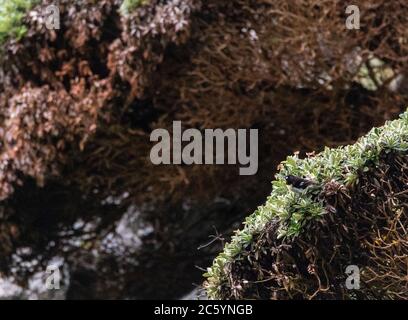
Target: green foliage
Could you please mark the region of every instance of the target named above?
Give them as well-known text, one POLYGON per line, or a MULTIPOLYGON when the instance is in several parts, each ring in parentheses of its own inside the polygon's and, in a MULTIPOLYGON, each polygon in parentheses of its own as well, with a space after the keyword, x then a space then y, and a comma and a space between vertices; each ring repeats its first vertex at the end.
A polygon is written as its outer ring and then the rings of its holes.
POLYGON ((136 8, 142 5, 146 4, 151 0, 124 0, 120 9, 121 12, 125 14, 127 14, 136 8))
POLYGON ((368 90, 373 91, 378 90, 380 86, 381 86, 385 83, 390 79, 391 79, 395 76, 394 71, 381 60, 372 56, 366 63, 362 64, 355 78, 355 81, 359 82, 362 86, 368 90))
POLYGON ((323 185, 327 182, 334 180, 342 185, 348 186, 357 184, 359 173, 368 171, 370 167, 376 166, 379 162, 380 153, 393 151, 403 153, 408 152, 408 110, 397 120, 389 122, 381 128, 374 128, 365 136, 359 139, 355 144, 334 149, 327 148, 322 152, 314 157, 299 159, 297 155, 288 157, 282 164, 280 172, 276 176, 276 180, 272 182, 273 189, 264 206, 259 207, 254 213, 246 218, 243 229, 235 233, 230 243, 225 246, 224 250, 214 261, 213 265, 204 276, 208 277, 207 286, 207 292, 210 298, 217 298, 220 286, 226 279, 225 264, 239 258, 239 254, 250 245, 254 235, 261 232, 266 224, 273 219, 278 219, 279 223, 278 237, 295 238, 303 231, 310 220, 317 219, 323 215, 327 214, 323 204, 316 196, 322 189, 323 185), (316 186, 311 186, 304 190, 297 190, 288 185, 285 180, 286 175, 292 175, 312 179, 317 182, 316 186))
POLYGON ((0 0, 0 44, 2 44, 10 37, 20 39, 24 36, 27 31, 27 27, 23 24, 22 20, 28 10, 39 1, 37 0, 0 0))
MULTIPOLYGON (((12 38, 19 40, 25 35, 27 31, 27 27, 23 23, 23 18, 28 10, 32 8, 36 4, 40 1, 38 0, 0 0, 0 45, 4 43, 7 39, 12 38)), ((124 0, 120 9, 121 13, 128 14, 132 10, 139 6, 149 3, 150 0, 124 0)))

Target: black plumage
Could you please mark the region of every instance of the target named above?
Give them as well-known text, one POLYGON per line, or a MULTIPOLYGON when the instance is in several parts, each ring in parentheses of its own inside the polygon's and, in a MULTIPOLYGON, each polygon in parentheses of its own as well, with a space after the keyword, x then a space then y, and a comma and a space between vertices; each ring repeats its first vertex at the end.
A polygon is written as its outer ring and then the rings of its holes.
POLYGON ((291 175, 289 175, 285 177, 285 179, 287 184, 293 186, 294 188, 301 189, 306 189, 307 187, 315 184, 316 183, 311 180, 310 180, 298 177, 291 175))

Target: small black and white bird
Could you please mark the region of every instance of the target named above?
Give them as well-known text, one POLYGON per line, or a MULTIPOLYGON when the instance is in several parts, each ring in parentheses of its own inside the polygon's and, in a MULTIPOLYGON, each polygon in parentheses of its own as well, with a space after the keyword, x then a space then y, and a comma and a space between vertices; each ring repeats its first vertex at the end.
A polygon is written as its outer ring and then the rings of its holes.
POLYGON ((301 189, 305 189, 309 186, 317 184, 315 182, 311 180, 298 177, 291 175, 289 175, 285 177, 285 179, 287 184, 293 186, 294 188, 301 189))

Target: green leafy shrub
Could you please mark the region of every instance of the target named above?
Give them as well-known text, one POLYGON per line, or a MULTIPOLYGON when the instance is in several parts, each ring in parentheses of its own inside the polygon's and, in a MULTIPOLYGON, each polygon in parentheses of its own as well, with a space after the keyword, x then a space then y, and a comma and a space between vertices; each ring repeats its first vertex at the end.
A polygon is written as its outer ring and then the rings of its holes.
MULTIPOLYGON (((355 144, 334 149, 327 148, 319 154, 300 160, 297 155, 289 157, 281 165, 280 171, 273 182, 273 189, 264 206, 259 207, 253 214, 246 218, 243 229, 237 232, 230 243, 225 246, 224 250, 214 261, 212 266, 205 275, 208 279, 206 286, 208 295, 212 298, 254 298, 253 291, 259 292, 258 289, 251 290, 250 296, 236 292, 243 288, 236 283, 240 281, 247 285, 247 270, 253 270, 263 253, 274 261, 266 252, 272 247, 271 252, 279 251, 282 244, 291 248, 290 254, 307 251, 303 246, 310 248, 316 245, 318 254, 317 260, 328 258, 323 253, 329 237, 320 230, 317 223, 324 225, 332 225, 334 229, 343 223, 347 231, 352 228, 345 222, 333 222, 333 219, 354 219, 350 225, 362 223, 368 215, 372 228, 382 228, 381 222, 375 226, 376 208, 355 209, 352 205, 337 205, 328 208, 325 196, 327 189, 335 187, 336 191, 343 190, 347 195, 348 201, 355 197, 359 205, 366 206, 370 202, 361 200, 360 190, 375 190, 367 184, 367 178, 364 182, 358 181, 366 176, 373 179, 375 171, 382 166, 390 168, 387 157, 393 155, 401 155, 404 160, 408 151, 408 111, 397 120, 388 122, 385 126, 373 129, 355 144), (315 184, 303 190, 299 190, 287 184, 284 178, 289 175, 306 178, 315 182, 315 184), (258 241, 267 233, 268 242, 258 241), (325 240, 319 244, 319 235, 325 240), (273 223, 273 233, 269 232, 273 223), (365 209, 369 214, 362 214, 365 209), (340 215, 339 210, 346 212, 340 215), (237 279, 236 274, 243 279, 237 279), (247 267, 248 260, 251 267, 247 267), (315 237, 312 242, 309 238, 315 237)), ((296 273, 293 277, 283 273, 284 277, 290 278, 294 281, 305 281, 305 283, 285 285, 285 290, 291 291, 291 287, 310 287, 303 278, 296 273)), ((374 180, 374 187, 378 185, 385 190, 378 181, 390 184, 386 179, 393 180, 388 171, 384 171, 385 178, 374 180)), ((378 200, 383 205, 379 192, 370 191, 368 196, 378 200)), ((404 177, 404 165, 400 160, 398 176, 404 177)), ((254 284, 263 282, 258 273, 254 284)), ((391 221, 395 207, 388 212, 391 221)), ((337 239, 337 249, 344 245, 337 239)), ((390 195, 385 194, 386 202, 390 202, 390 195)), ((336 258, 342 262, 344 257, 340 254, 336 258)), ((359 246, 358 241, 352 240, 353 245, 359 246)), ((404 192, 392 192, 389 194, 403 194, 404 192)), ((377 265, 383 265, 383 261, 376 261, 377 265)), ((334 252, 330 264, 334 264, 334 252)), ((357 229, 354 234, 360 234, 361 230, 357 229)), ((377 215, 381 216, 382 207, 377 215)), ((376 253, 376 259, 381 254, 376 253)), ((374 229, 380 234, 381 230, 374 229)), ((341 252, 340 248, 336 253, 341 252)), ((368 232, 363 230, 363 234, 368 232)), ((402 251, 401 256, 405 256, 402 251)), ((387 274, 391 274, 389 269, 387 274)), ((301 298, 309 297, 305 295, 301 298)))
POLYGON ((24 36, 27 31, 27 27, 23 24, 22 20, 27 11, 34 5, 39 1, 37 0, 0 0, 0 44, 4 43, 9 37, 19 39, 24 36))
POLYGON ((150 1, 148 0, 124 0, 122 5, 120 9, 122 13, 128 14, 127 13, 139 6, 146 4, 150 1))

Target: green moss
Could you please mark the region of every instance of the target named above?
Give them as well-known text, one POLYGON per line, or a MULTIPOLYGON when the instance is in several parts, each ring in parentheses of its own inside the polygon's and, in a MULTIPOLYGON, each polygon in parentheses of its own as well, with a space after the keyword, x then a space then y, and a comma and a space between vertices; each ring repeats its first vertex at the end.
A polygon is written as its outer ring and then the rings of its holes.
POLYGON ((121 6, 120 11, 125 14, 127 14, 136 8, 142 5, 147 4, 148 4, 150 0, 124 0, 121 6))
POLYGON ((408 110, 397 120, 388 122, 382 127, 373 129, 365 136, 359 139, 355 144, 334 149, 327 148, 322 152, 314 157, 300 159, 296 156, 289 157, 282 163, 280 172, 276 175, 276 179, 273 183, 273 189, 264 206, 259 207, 253 214, 246 218, 243 229, 236 232, 230 243, 225 246, 224 250, 214 261, 212 266, 204 276, 208 278, 206 287, 209 298, 218 298, 221 285, 226 282, 226 274, 225 267, 227 263, 239 258, 239 254, 249 246, 255 234, 261 232, 267 223, 274 219, 279 219, 279 229, 278 234, 280 238, 285 237, 291 239, 296 237, 305 230, 304 226, 311 220, 315 219, 327 214, 323 203, 318 200, 316 196, 321 190, 324 184, 330 180, 334 180, 345 186, 358 185, 359 173, 366 171, 379 163, 379 157, 381 153, 391 151, 404 153, 408 151, 408 110), (300 191, 288 186, 285 180, 286 175, 291 175, 310 178, 317 182, 317 185, 300 191))
POLYGON ((0 0, 0 45, 4 43, 9 37, 19 39, 23 37, 27 31, 27 27, 23 24, 22 20, 28 10, 39 1, 37 0, 0 0))

